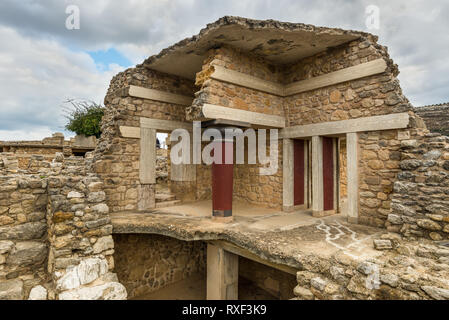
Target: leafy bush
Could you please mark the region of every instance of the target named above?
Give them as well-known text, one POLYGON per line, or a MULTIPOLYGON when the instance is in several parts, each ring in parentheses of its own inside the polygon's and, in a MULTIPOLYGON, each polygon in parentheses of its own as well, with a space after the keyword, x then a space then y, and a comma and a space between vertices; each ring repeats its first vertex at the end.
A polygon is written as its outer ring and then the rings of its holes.
POLYGON ((64 108, 68 122, 65 127, 66 129, 79 135, 83 134, 86 136, 95 136, 99 138, 101 134, 101 128, 100 123, 102 118, 104 114, 104 107, 92 101, 79 101, 72 99, 66 101, 66 105, 64 108))

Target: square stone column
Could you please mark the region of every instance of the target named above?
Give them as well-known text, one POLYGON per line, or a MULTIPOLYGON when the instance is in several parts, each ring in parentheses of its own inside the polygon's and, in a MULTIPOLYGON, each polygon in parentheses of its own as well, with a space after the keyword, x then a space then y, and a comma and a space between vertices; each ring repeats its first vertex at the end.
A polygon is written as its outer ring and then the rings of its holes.
POLYGON ((207 244, 207 300, 238 300, 238 256, 212 244, 207 244))
POLYGON ((323 159, 322 138, 319 136, 313 136, 312 139, 312 211, 314 216, 318 216, 322 215, 324 209, 323 202, 324 201, 323 196, 323 159))
POLYGON ((348 202, 347 217, 349 222, 354 223, 358 223, 359 184, 359 180, 358 168, 359 164, 358 139, 358 133, 347 133, 347 186, 348 202))
POLYGON ((283 139, 283 211, 289 212, 293 211, 294 207, 294 156, 293 139, 283 139))

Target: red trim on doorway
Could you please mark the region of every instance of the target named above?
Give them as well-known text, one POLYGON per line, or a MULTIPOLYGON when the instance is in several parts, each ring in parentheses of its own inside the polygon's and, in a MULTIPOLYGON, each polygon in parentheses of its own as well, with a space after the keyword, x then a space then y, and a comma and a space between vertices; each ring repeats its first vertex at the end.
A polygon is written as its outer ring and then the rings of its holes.
POLYGON ((294 140, 294 205, 301 205, 305 204, 305 175, 304 150, 305 152, 304 144, 304 140, 294 140))
POLYGON ((324 191, 323 198, 324 202, 323 204, 323 208, 325 211, 334 209, 334 161, 333 138, 323 137, 322 142, 323 140, 323 193, 324 191))

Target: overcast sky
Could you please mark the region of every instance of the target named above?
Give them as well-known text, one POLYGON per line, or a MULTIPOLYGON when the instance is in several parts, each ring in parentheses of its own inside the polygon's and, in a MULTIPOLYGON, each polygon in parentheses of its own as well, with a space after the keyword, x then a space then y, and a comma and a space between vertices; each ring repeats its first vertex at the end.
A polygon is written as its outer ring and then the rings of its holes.
POLYGON ((301 1, 294 0, 123 0, 0 0, 0 140, 40 139, 57 131, 63 131, 65 120, 61 107, 62 102, 68 98, 88 99, 102 102, 110 80, 114 74, 138 63, 167 46, 199 32, 205 25, 225 15, 235 15, 258 19, 269 19, 367 31, 379 35, 379 42, 389 48, 390 55, 399 66, 401 73, 399 77, 405 94, 415 106, 440 103, 449 101, 449 2, 445 0, 420 1, 330 0, 301 1), (70 30, 66 29, 66 7, 73 4, 80 8, 80 30, 70 30), (380 21, 379 29, 368 29, 366 23, 367 16, 365 10, 368 5, 378 5, 380 21))

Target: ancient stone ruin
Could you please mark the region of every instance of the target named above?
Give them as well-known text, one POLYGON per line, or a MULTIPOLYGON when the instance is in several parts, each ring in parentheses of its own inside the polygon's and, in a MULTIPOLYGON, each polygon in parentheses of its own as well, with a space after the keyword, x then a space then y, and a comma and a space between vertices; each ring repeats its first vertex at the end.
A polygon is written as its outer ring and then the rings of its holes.
POLYGON ((449 299, 449 137, 427 130, 425 123, 402 93, 397 77, 399 70, 375 36, 368 33, 269 20, 263 21, 224 16, 191 38, 181 41, 114 77, 105 98, 105 115, 102 121, 102 134, 94 150, 80 157, 59 152, 49 157, 30 155, 26 165, 21 165, 20 155, 7 150, 0 154, 0 299, 407 299, 449 299), (235 163, 173 162, 169 155, 182 141, 176 129, 191 137, 183 150, 202 151, 212 145, 223 147, 223 157, 237 155, 240 136, 229 138, 216 136, 212 144, 205 133, 242 129, 245 152, 251 147, 251 132, 255 132, 258 159, 266 157, 271 161, 250 163, 246 153, 244 163, 235 163), (155 148, 157 133, 167 133, 168 150, 155 148), (203 135, 203 141, 195 145, 194 138, 203 135))

